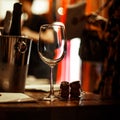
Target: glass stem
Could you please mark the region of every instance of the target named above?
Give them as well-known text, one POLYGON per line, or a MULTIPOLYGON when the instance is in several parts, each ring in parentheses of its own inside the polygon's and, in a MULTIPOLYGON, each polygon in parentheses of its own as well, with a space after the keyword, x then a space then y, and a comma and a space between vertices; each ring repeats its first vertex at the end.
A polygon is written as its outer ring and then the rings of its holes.
POLYGON ((51 66, 51 72, 50 85, 50 97, 54 96, 54 90, 53 77, 53 72, 54 66, 51 66))

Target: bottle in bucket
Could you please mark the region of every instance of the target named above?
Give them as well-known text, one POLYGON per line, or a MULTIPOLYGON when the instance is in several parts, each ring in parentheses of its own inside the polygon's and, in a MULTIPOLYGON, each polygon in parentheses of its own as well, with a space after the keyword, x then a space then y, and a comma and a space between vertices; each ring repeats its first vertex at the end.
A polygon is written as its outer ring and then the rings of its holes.
POLYGON ((21 36, 21 25, 20 25, 22 9, 22 4, 18 3, 15 3, 14 5, 12 21, 9 35, 1 35, 0 38, 0 91, 9 92, 24 92, 25 88, 25 82, 27 74, 29 62, 30 53, 31 49, 32 40, 24 36, 21 36))

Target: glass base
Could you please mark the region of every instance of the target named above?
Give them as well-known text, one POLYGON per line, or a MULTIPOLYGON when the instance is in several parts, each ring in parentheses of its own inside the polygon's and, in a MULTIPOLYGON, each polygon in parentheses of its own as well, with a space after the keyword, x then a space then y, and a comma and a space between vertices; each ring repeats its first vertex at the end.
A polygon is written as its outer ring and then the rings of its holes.
POLYGON ((48 101, 53 101, 58 99, 58 97, 54 95, 49 95, 45 97, 43 97, 43 100, 48 101))

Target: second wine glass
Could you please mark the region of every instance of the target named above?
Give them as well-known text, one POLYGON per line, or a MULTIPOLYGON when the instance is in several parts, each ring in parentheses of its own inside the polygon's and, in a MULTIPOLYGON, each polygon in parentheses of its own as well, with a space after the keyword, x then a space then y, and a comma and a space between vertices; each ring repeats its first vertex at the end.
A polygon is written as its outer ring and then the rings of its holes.
POLYGON ((40 57, 42 61, 46 63, 49 67, 50 65, 51 70, 50 83, 50 92, 48 96, 43 98, 43 100, 47 100, 52 101, 56 99, 57 98, 54 94, 54 87, 53 74, 53 70, 56 64, 60 62, 63 59, 66 52, 66 45, 65 32, 65 28, 63 24, 59 23, 55 23, 51 24, 45 24, 40 27, 39 37, 38 48, 38 52, 40 57))

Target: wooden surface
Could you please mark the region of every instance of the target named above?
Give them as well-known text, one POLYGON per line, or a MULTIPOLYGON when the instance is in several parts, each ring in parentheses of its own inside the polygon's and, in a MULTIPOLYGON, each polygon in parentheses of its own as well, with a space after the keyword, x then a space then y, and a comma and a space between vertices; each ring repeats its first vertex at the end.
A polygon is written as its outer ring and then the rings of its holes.
MULTIPOLYGON (((73 120, 86 120, 90 119, 97 120, 114 120, 118 117, 119 119, 120 111, 120 101, 118 100, 110 100, 112 99, 106 100, 101 100, 99 95, 90 94, 88 93, 83 95, 82 99, 78 100, 71 101, 71 100, 66 101, 62 101, 58 100, 52 102, 46 101, 39 101, 38 99, 43 96, 48 94, 49 93, 39 92, 24 92, 28 95, 38 100, 36 102, 28 103, 5 103, 0 104, 0 120, 25 120, 23 119, 30 120, 38 120, 42 119, 47 120, 68 120, 66 119, 73 120)), ((59 94, 58 92, 57 94, 59 94)))

